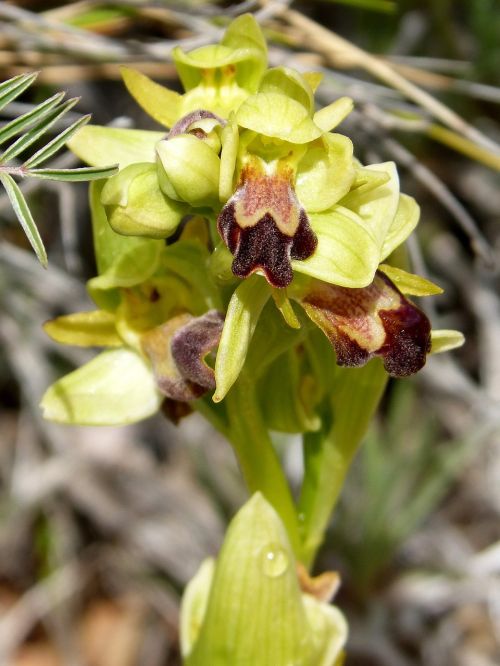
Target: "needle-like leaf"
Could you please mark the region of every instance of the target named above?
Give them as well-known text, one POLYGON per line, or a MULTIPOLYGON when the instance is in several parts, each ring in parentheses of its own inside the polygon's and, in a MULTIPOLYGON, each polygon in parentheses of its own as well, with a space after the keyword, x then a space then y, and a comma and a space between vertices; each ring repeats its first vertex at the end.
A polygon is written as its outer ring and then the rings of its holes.
POLYGON ((39 73, 37 72, 27 74, 23 74, 12 78, 0 84, 0 110, 2 109, 31 85, 39 73))
POLYGON ((25 174, 28 176, 43 179, 74 182, 95 180, 107 178, 113 175, 118 171, 117 165, 108 167, 85 167, 73 169, 36 169, 30 170, 25 174))
POLYGON ((89 122, 91 115, 89 114, 82 117, 73 123, 50 141, 50 142, 36 152, 24 163, 24 167, 29 168, 34 167, 42 163, 48 159, 60 149, 71 137, 79 128, 85 125, 89 122))
POLYGON ((16 118, 4 126, 0 130, 0 145, 14 136, 21 133, 24 129, 37 122, 41 121, 49 112, 53 108, 58 105, 64 97, 65 93, 59 92, 35 107, 23 115, 16 118))
POLYGON ((0 179, 5 189, 14 211, 25 233, 41 264, 45 267, 47 266, 47 255, 41 238, 26 201, 19 187, 12 177, 6 173, 0 173, 0 179))

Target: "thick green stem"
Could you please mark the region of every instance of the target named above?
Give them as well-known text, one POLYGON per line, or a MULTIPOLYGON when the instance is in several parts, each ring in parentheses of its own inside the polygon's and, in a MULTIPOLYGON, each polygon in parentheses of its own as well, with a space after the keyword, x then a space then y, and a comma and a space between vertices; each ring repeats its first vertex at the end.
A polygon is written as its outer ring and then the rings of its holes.
POLYGON ((225 399, 229 419, 229 435, 248 489, 251 494, 259 490, 272 505, 281 518, 287 530, 294 552, 298 554, 300 544, 299 539, 297 512, 289 486, 279 460, 261 416, 260 410, 257 404, 254 385, 241 376, 225 399))
POLYGON ((304 436, 304 451, 305 473, 299 506, 301 541, 300 558, 309 568, 313 562, 318 549, 322 544, 331 514, 336 504, 347 473, 385 388, 387 376, 378 358, 361 369, 338 369, 336 373, 333 394, 331 398, 331 408, 334 418, 328 423, 325 419, 321 430, 304 436))

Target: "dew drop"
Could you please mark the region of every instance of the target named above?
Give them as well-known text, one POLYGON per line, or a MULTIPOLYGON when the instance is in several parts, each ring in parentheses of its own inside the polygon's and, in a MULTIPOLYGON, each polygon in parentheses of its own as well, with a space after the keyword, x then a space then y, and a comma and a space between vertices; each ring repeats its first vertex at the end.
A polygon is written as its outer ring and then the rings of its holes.
POLYGON ((268 544, 262 549, 261 556, 261 564, 263 572, 266 576, 273 578, 277 578, 285 573, 288 567, 289 561, 288 554, 282 546, 278 544, 268 544))

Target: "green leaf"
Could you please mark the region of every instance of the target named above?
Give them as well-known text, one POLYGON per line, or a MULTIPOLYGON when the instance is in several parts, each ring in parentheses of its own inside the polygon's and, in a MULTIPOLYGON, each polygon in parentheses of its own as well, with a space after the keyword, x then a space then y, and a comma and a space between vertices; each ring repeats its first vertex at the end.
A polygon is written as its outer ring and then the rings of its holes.
POLYGON ((133 423, 151 416, 159 409, 162 399, 156 387, 151 370, 137 353, 127 349, 117 349, 103 352, 88 363, 54 383, 43 396, 41 404, 44 418, 54 422, 76 425, 123 425, 133 423))
POLYGON ((46 252, 41 238, 28 206, 22 193, 18 185, 8 173, 0 173, 0 178, 17 218, 23 229, 42 266, 46 267, 48 262, 46 252))
POLYGON ((431 330, 431 353, 440 353, 449 351, 461 347, 465 342, 465 337, 461 332, 454 330, 441 330, 431 330))
POLYGON ((68 148, 84 162, 92 166, 102 167, 117 163, 121 170, 130 164, 140 162, 155 162, 156 158, 155 147, 158 141, 166 137, 164 132, 154 132, 142 130, 115 128, 92 125, 87 125, 79 130, 68 142, 68 148))
POLYGON ((0 111, 12 101, 12 100, 16 98, 34 82, 37 77, 39 72, 34 72, 32 73, 22 74, 14 77, 0 84, 0 111))
POLYGON ((40 120, 53 108, 60 103, 66 93, 61 92, 54 95, 29 111, 3 126, 0 130, 0 145, 12 137, 20 133, 35 122, 40 120))
POLYGON ((57 342, 85 347, 94 346, 122 346, 123 342, 116 331, 114 314, 101 310, 85 312, 80 312, 58 317, 45 323, 43 327, 48 336, 57 342))
POLYGON ((357 214, 341 206, 336 206, 328 212, 309 214, 311 226, 318 237, 318 246, 313 255, 305 261, 292 261, 294 271, 317 278, 325 282, 352 288, 364 287, 371 283, 378 265, 380 256, 377 242, 373 235, 357 214))
POLYGON ((307 151, 300 161, 297 169, 295 190, 298 198, 308 213, 320 212, 330 208, 348 193, 354 178, 353 147, 351 140, 346 136, 339 134, 326 134, 321 138, 309 145, 307 151))
POLYGON ((125 67, 122 67, 120 71, 124 82, 129 92, 144 111, 158 122, 168 127, 172 127, 179 118, 181 111, 181 107, 182 97, 178 93, 158 84, 145 75, 136 70, 125 67))
POLYGON ((18 155, 39 139, 61 118, 78 102, 78 98, 73 98, 53 109, 39 122, 26 133, 20 137, 4 151, 0 158, 0 163, 5 163, 18 155))
POLYGON ((252 275, 241 283, 233 293, 228 307, 224 326, 218 350, 215 366, 216 391, 213 397, 214 402, 220 402, 237 379, 244 364, 248 349, 251 340, 260 315, 264 306, 271 294, 271 289, 263 278, 257 275, 252 275))
POLYGON ((291 143, 302 144, 313 141, 322 135, 322 131, 314 123, 307 108, 297 101, 280 93, 272 92, 254 94, 245 100, 236 113, 236 121, 240 126, 254 131, 265 136, 277 138, 291 143))
POLYGON ((381 264, 379 268, 396 286, 403 294, 421 297, 435 295, 443 294, 443 289, 430 281, 418 275, 409 273, 399 268, 386 264, 381 264))
POLYGON ((90 113, 77 120, 55 137, 48 143, 32 155, 29 159, 25 161, 23 166, 27 168, 35 167, 48 159, 60 149, 79 128, 87 124, 91 118, 90 113))
POLYGON ((106 167, 86 167, 71 169, 53 169, 49 168, 35 169, 31 169, 26 173, 31 177, 60 181, 74 182, 98 180, 104 179, 114 175, 118 171, 117 166, 110 166, 106 167))
POLYGON ((400 245, 405 241, 417 226, 420 215, 420 208, 413 198, 403 194, 400 194, 399 201, 396 213, 390 226, 383 244, 381 255, 381 261, 387 257, 400 245))

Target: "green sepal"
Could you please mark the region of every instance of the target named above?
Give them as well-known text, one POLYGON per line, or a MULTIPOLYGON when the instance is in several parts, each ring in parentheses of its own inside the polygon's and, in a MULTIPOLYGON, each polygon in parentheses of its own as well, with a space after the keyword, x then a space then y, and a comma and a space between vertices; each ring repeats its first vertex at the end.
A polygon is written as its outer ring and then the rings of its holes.
POLYGON ((250 342, 261 313, 264 306, 271 294, 271 288, 261 276, 252 275, 240 284, 234 292, 229 303, 224 326, 217 354, 215 366, 216 391, 213 397, 214 402, 219 402, 223 399, 238 377, 244 364, 250 342))
POLYGON ((400 245, 408 238, 418 224, 420 213, 420 208, 413 198, 402 193, 399 198, 398 206, 395 215, 386 235, 383 245, 381 255, 381 262, 385 259, 400 245))
POLYGON ((348 209, 341 206, 336 206, 330 210, 320 213, 314 213, 309 215, 311 226, 318 238, 318 245, 316 250, 310 258, 302 261, 293 261, 292 265, 295 273, 302 273, 329 283, 352 288, 364 287, 371 283, 380 260, 380 252, 378 244, 370 230, 363 222, 360 216, 348 209))
POLYGON ((310 404, 309 384, 308 379, 301 371, 301 362, 296 348, 280 355, 271 365, 260 381, 258 390, 258 394, 267 427, 271 430, 287 433, 300 433, 317 430, 321 424, 321 420, 314 412, 314 405, 310 404))
POLYGON ((156 388, 151 370, 137 353, 127 349, 117 349, 103 352, 88 363, 54 383, 43 396, 41 403, 44 418, 55 422, 76 425, 123 425, 133 423, 149 417, 159 409, 162 399, 156 388))
POLYGON ((206 612, 215 569, 215 560, 211 557, 203 561, 195 575, 188 583, 183 593, 180 616, 180 639, 182 656, 186 657, 192 650, 199 633, 206 612))
POLYGON ((67 143, 68 148, 84 162, 92 166, 107 166, 111 164, 118 164, 120 169, 138 162, 156 162, 155 145, 165 136, 165 132, 155 132, 143 130, 116 128, 93 125, 87 125, 79 130, 67 143))
POLYGON ((313 141, 322 135, 322 131, 314 123, 310 116, 309 110, 296 100, 280 93, 274 92, 266 92, 253 95, 245 100, 236 113, 236 121, 240 126, 254 131, 265 136, 275 138, 295 144, 304 144, 313 141))
POLYGON ((399 268, 386 264, 381 264, 378 269, 388 277, 403 294, 420 297, 443 294, 443 289, 429 280, 417 275, 409 273, 399 268))
POLYGON ((263 77, 259 87, 259 92, 264 93, 279 93, 295 100, 311 113, 314 109, 314 97, 312 89, 306 79, 298 72, 292 69, 285 67, 279 67, 267 70, 263 77))
POLYGON ((142 73, 136 70, 126 67, 121 67, 120 71, 127 90, 144 111, 158 122, 168 127, 172 127, 179 118, 181 114, 182 97, 178 93, 158 84, 142 73))
POLYGON ((218 156, 209 145, 192 135, 182 134, 168 140, 160 141, 156 148, 158 159, 158 173, 160 186, 166 196, 177 201, 185 202, 197 207, 217 205, 219 200, 219 183, 220 161, 218 156))
POLYGON ((431 354, 446 352, 461 347, 465 342, 465 337, 461 332, 454 330, 431 330, 431 354))
POLYGON ((96 259, 98 274, 102 274, 109 270, 122 254, 129 253, 133 253, 134 248, 139 246, 145 242, 144 239, 128 237, 116 233, 109 225, 105 209, 101 201, 101 194, 106 181, 101 180, 91 183, 89 191, 89 200, 91 212, 92 226, 94 246, 94 252, 96 259))
POLYGON ((295 190, 300 202, 309 213, 320 212, 330 208, 348 193, 354 178, 353 147, 351 140, 346 136, 339 134, 326 134, 313 143, 309 145, 297 168, 295 190))
POLYGON ((341 97, 329 105, 316 112, 313 117, 314 123, 324 131, 329 132, 342 122, 354 108, 354 104, 352 99, 348 97, 341 97))
POLYGON ((172 56, 185 90, 189 91, 204 82, 204 78, 209 70, 226 68, 232 65, 235 67, 235 78, 238 86, 251 92, 256 90, 266 66, 267 58, 267 46, 259 26, 251 14, 244 14, 236 19, 230 24, 219 45, 205 46, 185 54, 179 46, 172 51, 172 56))
POLYGON ((123 288, 129 288, 139 284, 150 278, 157 269, 162 249, 164 245, 162 241, 129 237, 134 242, 125 249, 103 273, 89 280, 87 286, 90 296, 99 307, 106 310, 114 310, 118 305, 120 300, 118 289, 123 288))
POLYGON ((45 333, 54 340, 62 344, 70 344, 84 347, 95 346, 113 347, 122 345, 123 341, 117 333, 115 325, 115 316, 111 313, 101 310, 80 312, 62 316, 46 322, 43 326, 45 333))
POLYGON ((182 218, 187 213, 187 208, 178 202, 168 198, 161 190, 159 186, 156 164, 147 163, 139 163, 130 165, 108 180, 102 190, 101 201, 105 205, 109 223, 113 230, 120 234, 130 236, 146 236, 152 238, 164 238, 170 236, 177 228, 182 218))
POLYGON ((260 493, 256 493, 233 518, 213 572, 209 564, 191 583, 181 610, 181 625, 189 635, 182 638, 186 666, 224 666, 228 664, 272 666, 332 666, 340 655, 346 639, 347 629, 345 621, 341 614, 324 603, 302 594, 299 587, 294 556, 283 525, 276 512, 260 493), (204 611, 200 625, 200 609, 204 611))

